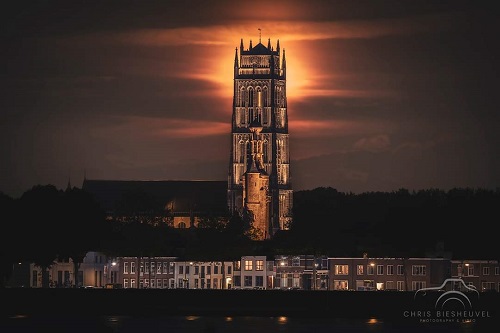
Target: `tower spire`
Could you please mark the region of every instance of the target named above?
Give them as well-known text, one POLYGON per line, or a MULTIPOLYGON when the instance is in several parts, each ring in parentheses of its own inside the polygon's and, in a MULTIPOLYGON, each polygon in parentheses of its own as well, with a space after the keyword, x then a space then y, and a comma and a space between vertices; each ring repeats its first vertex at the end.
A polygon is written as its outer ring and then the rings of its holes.
POLYGON ((283 49, 283 56, 282 65, 283 75, 285 79, 286 77, 286 62, 285 49, 283 49))
POLYGON ((259 32, 259 43, 261 43, 261 28, 258 28, 259 32))

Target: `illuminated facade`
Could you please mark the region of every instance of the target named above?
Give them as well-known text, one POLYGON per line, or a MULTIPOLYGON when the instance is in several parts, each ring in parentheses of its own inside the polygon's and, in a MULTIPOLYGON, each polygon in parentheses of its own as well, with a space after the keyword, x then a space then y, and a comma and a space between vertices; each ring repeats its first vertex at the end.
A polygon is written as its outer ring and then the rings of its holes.
POLYGON ((269 39, 267 47, 260 42, 253 47, 250 40, 249 48, 245 50, 241 39, 240 52, 236 48, 234 63, 234 88, 230 161, 228 177, 228 205, 231 212, 247 213, 253 221, 253 225, 259 232, 259 239, 268 239, 278 230, 286 230, 292 218, 292 192, 290 176, 289 140, 286 91, 286 66, 285 51, 281 54, 279 42, 274 50, 269 39))

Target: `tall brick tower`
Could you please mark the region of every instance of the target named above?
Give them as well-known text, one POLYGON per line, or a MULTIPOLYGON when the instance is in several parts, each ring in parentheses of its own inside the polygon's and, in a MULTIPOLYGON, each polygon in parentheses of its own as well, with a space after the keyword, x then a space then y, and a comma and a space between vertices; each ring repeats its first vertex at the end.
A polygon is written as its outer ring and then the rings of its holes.
POLYGON ((245 51, 242 38, 239 51, 236 47, 234 63, 234 88, 232 118, 231 145, 228 179, 228 204, 230 212, 249 213, 253 218, 253 225, 262 232, 262 240, 272 237, 277 230, 286 230, 292 218, 292 192, 290 176, 289 140, 286 91, 286 67, 285 50, 281 51, 278 39, 275 50, 271 45, 270 38, 266 46, 262 44, 259 36, 259 43, 253 47, 250 40, 249 47, 245 51))

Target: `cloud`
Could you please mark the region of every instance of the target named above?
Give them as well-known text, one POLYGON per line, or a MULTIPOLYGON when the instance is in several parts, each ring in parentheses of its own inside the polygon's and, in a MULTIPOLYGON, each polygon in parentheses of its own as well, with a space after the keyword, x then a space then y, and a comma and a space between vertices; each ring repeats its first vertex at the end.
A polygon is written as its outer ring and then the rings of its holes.
POLYGON ((100 137, 104 139, 110 137, 124 137, 122 136, 141 138, 151 138, 155 139, 168 138, 182 139, 187 138, 201 138, 209 136, 220 135, 225 134, 229 135, 230 131, 230 126, 229 122, 223 122, 204 120, 195 120, 171 118, 130 116, 108 116, 106 123, 99 126, 92 131, 94 137, 100 137))
MULTIPOLYGON (((271 39, 289 42, 296 41, 309 41, 329 39, 343 39, 376 38, 400 35, 405 36, 439 30, 445 31, 454 27, 463 19, 462 15, 455 13, 441 13, 410 17, 369 20, 351 20, 318 22, 303 20, 289 21, 285 19, 280 21, 274 20, 259 22, 259 26, 263 32, 270 31, 274 34, 271 39)), ((255 20, 247 21, 243 20, 230 23, 192 27, 144 29, 139 29, 131 31, 90 34, 86 36, 92 40, 98 37, 102 40, 131 44, 153 46, 206 45, 216 47, 232 45, 243 36, 256 36, 256 24, 255 20)), ((258 39, 253 37, 255 46, 258 39)), ((268 38, 263 38, 266 44, 268 38)))
POLYGON ((388 150, 391 144, 389 136, 384 134, 366 138, 363 138, 354 143, 353 148, 356 150, 360 150, 372 152, 379 152, 388 150))
MULTIPOLYGON (((60 47, 66 44, 76 47, 75 50, 92 49, 98 54, 116 54, 114 63, 106 67, 119 72, 168 78, 179 78, 211 83, 212 87, 196 90, 185 90, 187 95, 232 97, 232 88, 234 52, 242 37, 256 35, 256 22, 253 20, 227 21, 223 24, 207 24, 203 26, 190 26, 166 28, 145 28, 125 30, 104 30, 61 37, 54 37, 60 47), (132 50, 132 54, 128 56, 126 50, 132 50)), ((320 54, 311 49, 313 45, 304 43, 326 40, 370 39, 392 36, 405 36, 451 29, 456 26, 461 16, 454 13, 447 14, 434 14, 410 17, 363 20, 343 20, 318 22, 305 20, 266 20, 258 22, 258 26, 265 32, 272 32, 272 36, 263 38, 263 42, 266 46, 268 37, 274 48, 279 38, 282 49, 288 50, 287 59, 289 70, 287 74, 287 83, 288 95, 296 101, 320 97, 370 98, 375 96, 383 98, 396 96, 393 90, 378 85, 360 86, 357 77, 341 78, 335 73, 338 69, 324 71, 330 65, 319 59, 320 54), (346 80, 351 80, 351 84, 347 84, 346 80)), ((246 49, 250 43, 248 37, 243 41, 246 49)), ((252 38, 255 46, 259 38, 252 38)))

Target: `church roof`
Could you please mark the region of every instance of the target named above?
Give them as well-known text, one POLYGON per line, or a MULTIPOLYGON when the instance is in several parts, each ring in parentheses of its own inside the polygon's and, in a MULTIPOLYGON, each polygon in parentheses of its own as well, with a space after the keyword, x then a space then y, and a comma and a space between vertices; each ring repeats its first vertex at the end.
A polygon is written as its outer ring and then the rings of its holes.
POLYGON ((207 214, 218 214, 227 212, 227 181, 137 181, 115 180, 91 180, 85 179, 83 183, 82 189, 92 194, 101 205, 108 212, 115 212, 120 205, 126 200, 127 196, 134 195, 141 198, 145 198, 153 204, 155 208, 160 210, 165 208, 172 213, 199 212, 207 214))
POLYGON ((242 54, 243 55, 270 55, 278 53, 269 49, 261 43, 259 43, 247 51, 243 51, 242 54))

